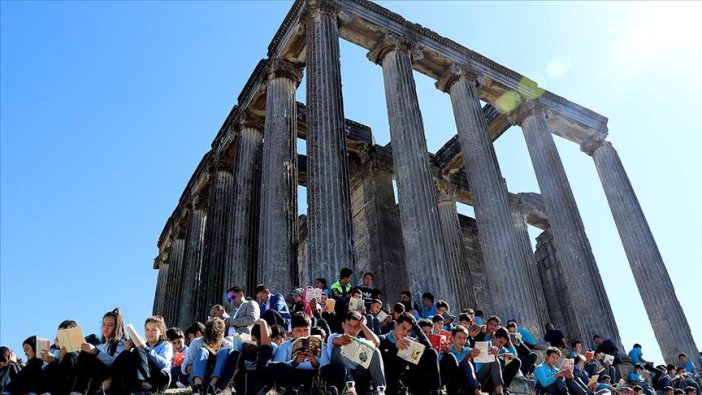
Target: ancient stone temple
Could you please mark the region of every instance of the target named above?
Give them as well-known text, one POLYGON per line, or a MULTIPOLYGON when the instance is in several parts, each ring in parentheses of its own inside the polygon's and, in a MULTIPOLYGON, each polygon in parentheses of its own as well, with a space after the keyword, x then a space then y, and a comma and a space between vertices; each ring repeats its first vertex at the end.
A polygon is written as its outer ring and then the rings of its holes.
POLYGON ((211 305, 224 302, 224 290, 236 284, 250 292, 258 282, 284 294, 321 276, 332 282, 342 267, 351 267, 357 275, 369 270, 375 274, 375 284, 392 303, 401 291, 410 290, 416 299, 427 290, 450 303, 455 313, 462 307, 476 307, 505 319, 513 317, 539 335, 548 321, 563 329, 569 340, 578 339, 591 346, 595 333, 621 344, 618 329, 569 182, 554 142, 554 135, 579 145, 594 161, 644 303, 665 358, 672 362, 681 351, 693 355, 698 351, 662 259, 617 152, 607 140, 607 118, 537 86, 535 82, 455 42, 369 1, 297 0, 268 46, 268 58, 260 61, 183 192, 158 241, 159 252, 153 267, 159 271, 154 307, 169 323, 184 326, 207 317, 211 305), (384 146, 376 145, 370 127, 344 117, 339 48, 341 38, 368 50, 368 59, 382 69, 392 143, 384 146), (450 96, 457 132, 438 152, 428 153, 413 73, 421 73, 436 80, 436 88, 450 96), (522 130, 541 193, 507 191, 492 143, 513 126, 522 130), (297 186, 307 187, 307 215, 298 216, 297 186), (528 224, 543 230, 534 253, 527 229, 528 224), (457 202, 473 206, 475 219, 457 214, 457 202), (304 72, 307 104, 294 101, 304 72), (296 138, 306 140, 306 156, 296 154, 296 138), (397 201, 393 189, 393 179, 397 184, 397 201))

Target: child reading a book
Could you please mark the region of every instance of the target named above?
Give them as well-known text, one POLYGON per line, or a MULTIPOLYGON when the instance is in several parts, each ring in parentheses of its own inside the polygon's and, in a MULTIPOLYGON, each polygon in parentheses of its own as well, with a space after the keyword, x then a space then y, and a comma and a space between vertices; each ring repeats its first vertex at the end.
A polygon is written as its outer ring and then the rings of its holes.
POLYGON ((475 371, 470 360, 479 354, 479 350, 474 350, 467 346, 468 337, 469 337, 468 329, 458 324, 451 332, 451 345, 443 353, 439 355, 442 383, 445 383, 448 393, 453 394, 463 391, 467 394, 472 395, 479 395, 481 387, 475 376, 475 371))
POLYGON ((310 318, 299 312, 293 314, 291 319, 292 333, 292 338, 285 341, 279 345, 274 354, 272 362, 265 369, 267 377, 277 385, 287 389, 292 390, 311 385, 311 381, 318 371, 323 379, 329 383, 344 383, 345 370, 329 366, 329 354, 325 347, 321 347, 321 339, 314 340, 310 337, 311 325, 310 318))
POLYGON ((149 394, 153 391, 159 391, 167 388, 170 381, 170 371, 173 354, 173 348, 171 344, 166 338, 166 326, 162 316, 150 316, 145 322, 145 343, 141 344, 142 340, 135 334, 125 343, 125 351, 117 357, 114 364, 115 376, 112 384, 113 388, 125 393, 139 392, 143 394, 149 394))
POLYGON ((327 344, 328 352, 331 357, 331 363, 344 366, 347 373, 347 381, 355 382, 354 386, 359 395, 367 394, 372 388, 379 392, 386 387, 386 383, 381 354, 378 348, 380 340, 367 325, 365 317, 356 311, 348 311, 342 324, 343 334, 334 333, 330 336, 327 344), (358 338, 362 334, 363 339, 358 338))
POLYGON ((37 393, 41 391, 40 378, 42 371, 43 361, 37 357, 36 350, 36 336, 32 336, 24 340, 22 344, 24 353, 27 358, 27 361, 23 368, 14 376, 10 382, 3 390, 2 394, 17 395, 28 393, 37 393))
MULTIPOLYGON (((225 324, 222 319, 216 317, 209 319, 205 325, 205 331, 203 336, 192 341, 190 345, 185 359, 182 365, 182 372, 189 375, 193 392, 200 392, 206 384, 208 388, 216 386, 220 376, 216 373, 221 372, 232 345, 228 339, 224 338, 225 324)), ((214 392, 214 388, 210 389, 214 392)))
POLYGON ((386 380, 388 384, 387 392, 394 394, 404 387, 409 387, 410 392, 423 394, 438 393, 441 386, 437 352, 432 347, 426 336, 419 327, 414 317, 408 313, 404 312, 397 316, 395 329, 386 335, 380 335, 380 348, 384 363, 386 380), (417 343, 425 347, 419 354, 419 361, 415 364, 397 355, 402 351, 412 348, 417 343))
MULTIPOLYGON (((65 345, 60 344, 58 335, 49 350, 43 351, 39 351, 39 357, 46 362, 41 378, 42 392, 58 395, 69 394, 73 383, 75 366, 78 356, 78 352, 68 352, 65 345)), ((58 325, 59 331, 71 328, 77 328, 78 324, 72 320, 65 320, 58 325)))
POLYGON ((76 377, 75 384, 71 394, 84 393, 88 389, 91 393, 95 392, 102 387, 103 390, 108 389, 111 384, 112 372, 111 368, 116 358, 125 349, 126 341, 124 338, 124 322, 119 308, 115 308, 104 315, 102 321, 101 332, 102 336, 100 342, 97 346, 86 342, 82 343, 75 367, 76 377))
POLYGON ((560 369, 556 365, 561 355, 561 351, 556 347, 548 347, 546 352, 545 361, 537 366, 534 373, 536 381, 536 389, 539 394, 560 395, 566 393, 572 395, 583 395, 587 393, 587 390, 583 388, 574 381, 573 373, 571 369, 560 369))

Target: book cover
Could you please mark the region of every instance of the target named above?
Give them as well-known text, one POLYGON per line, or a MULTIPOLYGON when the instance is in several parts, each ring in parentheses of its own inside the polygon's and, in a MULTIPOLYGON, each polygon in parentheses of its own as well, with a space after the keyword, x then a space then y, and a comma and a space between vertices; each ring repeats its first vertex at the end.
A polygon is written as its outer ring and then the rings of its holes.
POLYGON ((566 358, 568 359, 564 359, 561 366, 559 370, 562 372, 567 371, 573 372, 574 363, 574 359, 572 359, 566 358))
POLYGON ((67 352, 79 352, 81 349, 81 344, 85 342, 81 327, 79 326, 73 328, 59 329, 57 332, 58 345, 61 347, 65 347, 67 352))
POLYGON ((596 375, 591 376, 588 383, 588 386, 592 386, 593 384, 597 383, 598 379, 599 379, 599 375, 595 374, 596 375))
POLYGON ((404 350, 398 349, 397 356, 413 364, 417 365, 426 347, 422 344, 418 342, 408 338, 405 339, 409 340, 410 346, 404 350))
POLYGON ((317 357, 321 356, 321 349, 323 343, 321 337, 314 335, 307 337, 301 337, 293 341, 291 348, 291 356, 293 356, 299 352, 305 352, 310 351, 316 355, 317 357))
POLYGON ((132 324, 128 324, 125 328, 126 333, 128 338, 133 342, 135 346, 139 347, 144 348, 146 347, 146 343, 145 341, 138 333, 135 329, 132 324))
POLYGON ((367 369, 370 365, 374 350, 375 349, 373 345, 365 339, 353 338, 353 342, 340 347, 341 355, 367 369))
POLYGON ((331 299, 331 298, 326 300, 326 308, 328 312, 333 312, 335 308, 336 303, 335 299, 331 299))
POLYGON ((474 362, 479 363, 490 363, 495 361, 495 356, 490 353, 491 349, 491 342, 487 341, 482 342, 475 342, 475 349, 479 349, 479 355, 474 358, 474 362))
POLYGON ((446 337, 443 335, 438 335, 432 334, 428 336, 430 342, 433 348, 440 352, 441 352, 441 347, 446 341, 446 337))
POLYGON ((51 344, 51 342, 49 339, 43 338, 37 336, 35 345, 36 355, 37 358, 41 358, 41 354, 43 350, 44 351, 48 352, 50 348, 51 344))

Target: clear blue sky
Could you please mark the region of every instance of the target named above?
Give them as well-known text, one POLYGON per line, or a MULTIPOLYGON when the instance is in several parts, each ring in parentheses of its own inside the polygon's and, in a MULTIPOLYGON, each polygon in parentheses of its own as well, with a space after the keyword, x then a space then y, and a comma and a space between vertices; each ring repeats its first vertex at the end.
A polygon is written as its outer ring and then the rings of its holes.
MULTIPOLYGON (((0 343, 20 351, 22 339, 31 335, 53 336, 57 324, 66 317, 78 320, 88 332, 97 332, 103 313, 120 305, 128 321, 140 326, 151 311, 156 278, 152 265, 158 236, 193 171, 211 142, 291 4, 287 2, 2 2, 1 7, 1 200, 0 343)), ((698 345, 702 347, 702 314, 693 306, 700 301, 702 255, 699 251, 702 195, 699 117, 702 105, 702 25, 698 24, 702 3, 667 3, 385 2, 385 6, 537 81, 541 86, 608 117, 611 140, 619 152, 655 236, 698 345)), ((661 358, 591 159, 570 142, 556 139, 616 316, 625 347, 640 342, 647 358, 661 358)), ((365 50, 342 41, 342 67, 346 116, 373 127, 377 142, 384 145, 389 139, 381 70, 365 59, 365 50)), ((430 151, 434 152, 456 132, 448 96, 435 89, 432 80, 415 73, 430 151)), ((511 191, 539 191, 520 129, 515 126, 496 143, 499 160, 511 191)))

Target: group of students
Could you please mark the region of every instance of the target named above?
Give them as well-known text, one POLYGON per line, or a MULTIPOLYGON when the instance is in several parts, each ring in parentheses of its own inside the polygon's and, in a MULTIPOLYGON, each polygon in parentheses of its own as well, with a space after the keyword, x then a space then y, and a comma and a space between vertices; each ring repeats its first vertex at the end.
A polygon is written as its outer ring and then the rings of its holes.
MULTIPOLYGON (((49 350, 36 350, 36 338, 30 337, 22 344, 27 360, 22 368, 7 347, 0 348, 0 395, 33 393, 68 394, 149 394, 171 388, 191 388, 194 394, 219 393, 262 394, 269 390, 339 394, 457 394, 480 395, 481 391, 497 395, 508 394, 510 385, 519 374, 534 379, 537 393, 553 395, 591 395, 635 391, 634 395, 652 395, 657 389, 664 395, 697 395, 696 376, 684 376, 685 369, 696 369, 681 357, 682 375, 671 365, 654 367, 644 359, 637 344, 629 355, 637 364, 625 386, 616 385, 616 372, 611 363, 601 363, 598 354, 611 354, 619 364, 616 346, 610 341, 596 337, 597 350, 583 352, 581 342, 566 343, 561 332, 548 325, 545 339, 553 346, 546 348, 544 361, 537 365, 537 342, 527 329, 510 319, 503 327, 500 317, 491 316, 486 319, 481 311, 465 309, 457 317, 450 314, 450 305, 428 293, 423 294, 421 306, 413 303, 410 291, 401 292, 399 303, 383 308, 379 290, 373 289, 373 273, 364 273, 362 285, 354 287, 351 283, 352 270, 344 268, 336 282, 328 288, 325 279, 316 279, 314 286, 294 290, 290 299, 270 291, 263 283, 253 290, 255 300, 247 298, 243 289, 234 286, 225 292, 225 300, 235 307, 230 316, 223 305, 213 305, 206 323, 195 322, 183 331, 175 327, 167 329, 162 316, 149 316, 144 325, 145 343, 137 344, 125 336, 124 322, 118 309, 107 312, 102 319, 101 337, 88 336, 78 351, 70 352, 56 340, 49 350), (562 348, 570 348, 571 369, 558 366, 562 348), (358 342, 362 344, 353 357, 348 353, 358 342), (642 369, 650 371, 650 378, 645 380, 642 369)), ((75 321, 63 321, 58 329, 77 327, 75 321)))

